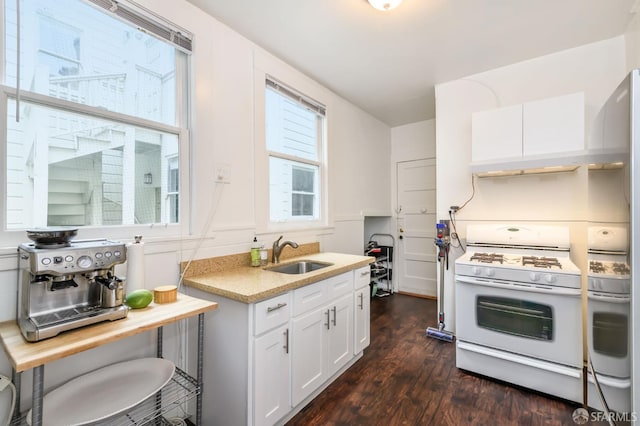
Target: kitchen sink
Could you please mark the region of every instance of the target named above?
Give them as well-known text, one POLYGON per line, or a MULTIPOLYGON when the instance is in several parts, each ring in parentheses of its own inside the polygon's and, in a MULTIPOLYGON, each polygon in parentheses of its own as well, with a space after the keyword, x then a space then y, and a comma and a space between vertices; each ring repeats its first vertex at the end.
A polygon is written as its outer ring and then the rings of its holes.
POLYGON ((333 265, 332 263, 313 261, 305 260, 301 260, 296 262, 284 264, 267 268, 265 268, 266 270, 276 272, 288 274, 302 274, 321 269, 333 265))

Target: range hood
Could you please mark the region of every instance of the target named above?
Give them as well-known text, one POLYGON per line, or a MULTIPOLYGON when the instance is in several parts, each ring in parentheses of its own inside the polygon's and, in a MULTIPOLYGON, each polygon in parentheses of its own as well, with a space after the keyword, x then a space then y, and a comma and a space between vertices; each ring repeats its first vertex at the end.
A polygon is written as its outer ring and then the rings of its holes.
POLYGON ((585 150, 580 151, 558 153, 553 155, 521 157, 509 159, 501 159, 497 161, 477 162, 471 163, 470 167, 473 174, 479 177, 491 177, 523 175, 565 172, 571 172, 588 163, 589 156, 585 150))

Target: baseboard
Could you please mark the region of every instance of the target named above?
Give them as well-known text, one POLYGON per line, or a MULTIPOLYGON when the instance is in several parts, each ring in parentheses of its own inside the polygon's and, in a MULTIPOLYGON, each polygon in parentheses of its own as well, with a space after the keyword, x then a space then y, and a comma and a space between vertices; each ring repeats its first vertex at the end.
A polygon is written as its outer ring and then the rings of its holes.
POLYGON ((407 292, 403 291, 399 291, 396 293, 414 297, 415 297, 432 300, 437 300, 437 296, 433 296, 420 294, 407 292))

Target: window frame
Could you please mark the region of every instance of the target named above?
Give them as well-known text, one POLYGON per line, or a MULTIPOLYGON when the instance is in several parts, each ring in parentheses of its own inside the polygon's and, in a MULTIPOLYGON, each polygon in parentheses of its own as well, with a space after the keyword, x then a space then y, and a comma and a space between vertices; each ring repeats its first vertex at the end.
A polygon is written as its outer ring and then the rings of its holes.
POLYGON ((290 84, 256 68, 255 84, 256 139, 255 145, 256 153, 256 205, 266 208, 256 208, 256 220, 258 233, 278 232, 327 228, 331 225, 328 213, 328 179, 327 175, 328 163, 327 149, 328 145, 328 131, 329 113, 325 103, 317 100, 322 98, 323 93, 316 93, 314 89, 301 81, 296 84, 297 78, 290 79, 295 83, 290 84), (305 107, 306 102, 310 102, 324 109, 322 122, 318 128, 319 133, 317 151, 317 160, 310 160, 272 151, 267 148, 266 129, 266 92, 268 88, 268 80, 303 98, 305 103, 298 103, 305 107), (272 156, 305 165, 318 166, 317 219, 307 218, 293 219, 285 221, 271 221, 270 212, 271 201, 270 192, 270 167, 269 163, 272 156), (306 92, 314 95, 313 97, 302 93, 306 92))
MULTIPOLYGON (((148 238, 178 237, 190 232, 191 215, 188 207, 191 205, 191 154, 192 148, 191 129, 194 118, 192 112, 192 55, 173 44, 176 51, 176 67, 175 72, 176 88, 175 112, 177 125, 170 125, 96 107, 76 103, 29 91, 19 87, 12 87, 4 84, 5 62, 5 53, 0 54, 0 63, 2 79, 0 79, 0 119, 1 125, 0 136, 7 141, 7 110, 10 99, 32 103, 45 107, 152 130, 175 135, 178 141, 179 181, 179 207, 180 221, 176 223, 167 223, 163 220, 159 223, 122 225, 94 225, 78 226, 79 238, 130 238, 134 235, 143 233, 148 238)), ((0 230, 0 236, 4 242, 0 248, 16 246, 26 240, 24 229, 7 229, 7 185, 6 178, 7 146, 4 142, 0 147, 0 156, 5 166, 1 167, 4 184, 0 186, 0 219, 2 223, 0 230)), ((5 22, 5 4, 7 0, 0 0, 0 21, 5 22)), ((148 11, 141 11, 147 19, 155 19, 165 24, 167 22, 154 15, 150 18, 148 11)), ((6 42, 4 30, 0 34, 0 42, 4 46, 6 42)), ((123 3, 129 8, 134 8, 129 3, 123 3)), ((158 37, 163 43, 168 41, 158 37)), ((90 5, 92 1, 84 1, 90 5)))

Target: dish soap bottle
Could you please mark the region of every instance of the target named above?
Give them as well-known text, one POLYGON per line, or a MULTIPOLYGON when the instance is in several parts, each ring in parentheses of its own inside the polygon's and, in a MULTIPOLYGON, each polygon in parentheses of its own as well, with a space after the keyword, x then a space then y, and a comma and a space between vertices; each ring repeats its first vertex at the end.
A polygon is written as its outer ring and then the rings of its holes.
POLYGON ((260 253, 261 246, 258 242, 256 237, 254 236, 253 242, 251 246, 250 256, 251 258, 251 266, 256 267, 261 266, 260 253))

